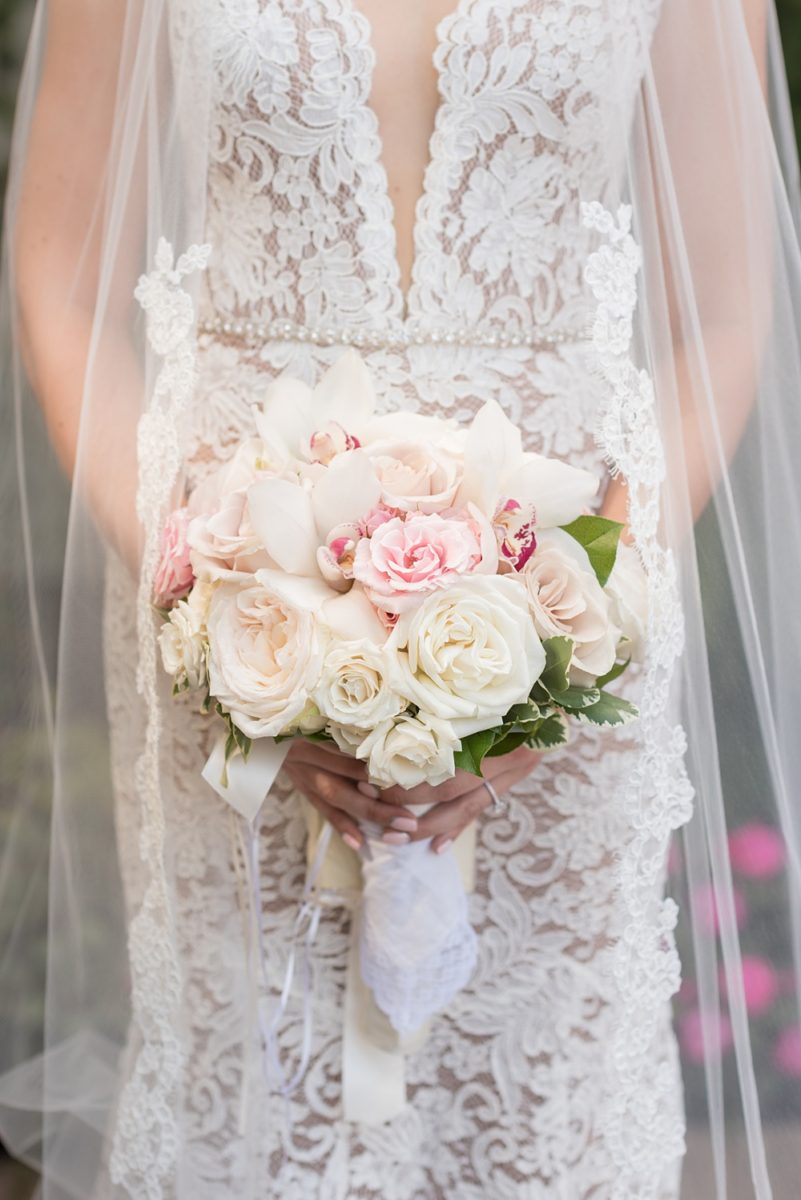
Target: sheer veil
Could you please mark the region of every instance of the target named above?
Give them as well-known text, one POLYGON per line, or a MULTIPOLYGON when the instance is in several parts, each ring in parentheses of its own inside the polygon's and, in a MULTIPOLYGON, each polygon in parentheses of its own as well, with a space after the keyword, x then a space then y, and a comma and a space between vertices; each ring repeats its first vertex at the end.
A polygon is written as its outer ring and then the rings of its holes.
MULTIPOLYGON (((5 668, 14 685, 1 736, 3 799, 0 856, 0 1134, 11 1150, 45 1171, 44 1197, 90 1197, 102 1167, 114 1181, 109 1195, 181 1196, 182 980, 180 938, 173 921, 176 847, 165 834, 164 791, 170 749, 159 714, 169 699, 157 669, 150 595, 162 518, 182 484, 182 421, 195 379, 193 299, 206 261, 206 174, 217 136, 210 116, 215 66, 201 0, 39 0, 18 107, 3 250, 0 520, 5 668), (143 717, 127 731, 127 757, 141 801, 137 836, 148 885, 132 895, 127 863, 118 856, 106 683, 119 672, 137 676, 143 717), (137 661, 104 662, 105 582, 109 558, 126 565, 138 614, 137 661)), ((619 1164, 620 1197, 643 1198, 630 1184, 645 1157, 669 1153, 653 1134, 661 1097, 643 1094, 639 1068, 655 1034, 653 1017, 679 989, 678 942, 685 977, 676 1012, 698 1029, 686 1075, 694 1153, 707 1159, 717 1198, 729 1195, 728 1152, 744 1138, 754 1197, 777 1196, 789 1163, 771 1149, 773 1128, 801 1125, 801 1081, 777 1080, 771 1057, 781 1028, 769 1028, 748 990, 748 961, 769 961, 784 980, 780 1027, 799 1027, 801 992, 801 624, 796 613, 801 577, 801 193, 776 19, 766 0, 622 0, 640 34, 619 51, 641 55, 638 92, 614 96, 599 118, 597 171, 579 198, 591 239, 585 276, 597 368, 608 392, 597 435, 611 465, 628 483, 631 527, 649 577, 649 644, 639 767, 622 799, 630 832, 617 864, 625 929, 608 957, 627 1015, 610 1050, 609 1142, 619 1164), (744 927, 739 883, 742 831, 778 831, 770 846, 787 867, 744 927), (670 899, 658 904, 651 895, 670 852, 670 899)))

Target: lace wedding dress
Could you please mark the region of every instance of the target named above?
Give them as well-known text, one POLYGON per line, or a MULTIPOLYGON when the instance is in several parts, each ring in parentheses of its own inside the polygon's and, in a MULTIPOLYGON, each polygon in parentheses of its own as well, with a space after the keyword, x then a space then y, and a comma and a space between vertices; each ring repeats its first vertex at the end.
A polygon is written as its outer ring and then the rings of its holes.
MULTIPOLYGON (((604 386, 586 338, 595 307, 583 272, 595 237, 581 222, 580 200, 601 198, 618 165, 610 159, 607 127, 636 93, 660 0, 464 0, 438 27, 435 59, 441 97, 416 223, 412 283, 403 296, 379 129, 369 101, 374 63, 370 27, 353 0, 209 0, 206 18, 215 53, 215 104, 206 225, 212 256, 200 291, 198 366, 189 457, 193 479, 227 454, 251 423, 251 407, 270 378, 283 371, 313 381, 350 344, 358 345, 373 373, 383 408, 431 412, 465 421, 490 397, 521 427, 528 448, 605 474, 593 431, 604 386)), ((169 865, 178 897, 177 932, 183 957, 187 1063, 179 1126, 181 1196, 296 1200, 607 1200, 615 1196, 621 1146, 611 1144, 605 1120, 615 1083, 608 1056, 617 995, 602 964, 604 950, 621 928, 613 866, 621 832, 620 788, 633 763, 630 735, 583 730, 516 788, 509 812, 480 821, 471 919, 479 935, 480 959, 473 981, 435 1021, 424 1047, 407 1059, 408 1108, 397 1120, 375 1127, 347 1123, 341 1109, 342 1007, 350 925, 347 908, 326 908, 315 940, 315 1029, 310 1067, 289 1100, 258 1095, 260 1051, 246 1030, 251 996, 243 930, 242 861, 230 814, 199 777, 209 748, 207 723, 182 702, 165 703, 164 796, 177 853, 169 865)), ((305 827, 297 795, 282 782, 264 807, 259 839, 268 969, 276 990, 282 981, 306 868, 305 827)), ((683 1132, 676 1052, 666 1006, 641 1053, 654 1093, 674 1098, 647 1113, 654 1154, 630 1147, 630 1195, 665 1200, 677 1196, 683 1132)), ((140 700, 110 665, 136 640, 126 578, 112 570, 107 583, 108 698, 116 730, 144 726, 140 700)), ((151 1095, 129 1109, 116 1134, 110 1172, 121 1194, 147 1196, 147 1134, 157 1102, 151 1095)), ((141 902, 133 765, 120 738, 114 752, 119 837, 131 911, 141 902)), ((291 1064, 301 1052, 303 1000, 297 988, 280 1030, 281 1050, 291 1064)), ((182 37, 182 5, 176 4, 175 38, 182 37)))

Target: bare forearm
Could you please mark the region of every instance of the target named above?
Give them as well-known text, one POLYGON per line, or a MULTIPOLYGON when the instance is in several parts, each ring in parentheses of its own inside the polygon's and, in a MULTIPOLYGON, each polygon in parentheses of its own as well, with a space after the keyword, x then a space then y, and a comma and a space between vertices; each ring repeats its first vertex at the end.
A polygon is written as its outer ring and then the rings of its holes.
POLYGON ((136 431, 143 387, 139 365, 125 330, 109 327, 102 331, 89 369, 88 361, 92 332, 92 316, 77 309, 62 317, 58 328, 48 334, 41 314, 28 323, 24 337, 26 366, 43 412, 52 443, 64 471, 80 488, 80 501, 88 510, 102 535, 132 567, 138 562, 139 530, 135 509, 137 472, 136 431))

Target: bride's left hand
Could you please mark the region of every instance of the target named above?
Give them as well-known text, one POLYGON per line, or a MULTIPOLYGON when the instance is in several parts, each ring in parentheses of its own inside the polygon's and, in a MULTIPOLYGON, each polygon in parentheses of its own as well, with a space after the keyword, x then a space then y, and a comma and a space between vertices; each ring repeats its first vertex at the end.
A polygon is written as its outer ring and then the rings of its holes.
MULTIPOLYGON (((357 788, 365 795, 408 807, 420 805, 434 805, 418 821, 417 831, 408 837, 409 842, 432 839, 432 851, 441 853, 493 802, 483 780, 468 772, 458 770, 454 778, 436 787, 425 785, 409 790, 398 788, 380 790, 369 783, 358 783, 357 788)), ((543 755, 524 746, 503 756, 486 758, 482 765, 484 779, 491 783, 497 794, 502 795, 532 772, 543 755)), ((397 833, 392 840, 398 841, 397 833)))

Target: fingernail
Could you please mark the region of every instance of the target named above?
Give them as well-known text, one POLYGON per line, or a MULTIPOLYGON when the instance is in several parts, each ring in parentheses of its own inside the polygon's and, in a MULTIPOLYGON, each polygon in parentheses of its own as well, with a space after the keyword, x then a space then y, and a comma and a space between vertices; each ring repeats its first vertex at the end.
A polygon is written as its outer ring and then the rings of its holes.
POLYGON ((357 789, 364 795, 370 798, 375 799, 379 798, 380 794, 380 789, 370 783, 360 782, 357 785, 357 789))
POLYGON ((348 847, 357 852, 361 849, 361 844, 357 838, 354 835, 346 833, 341 836, 343 841, 348 847))
POLYGON ((409 834, 401 832, 385 832, 382 837, 382 841, 391 845, 402 845, 407 844, 410 840, 409 834))
POLYGON ((440 843, 436 848, 435 853, 440 855, 447 851, 452 844, 452 839, 447 839, 440 843))
POLYGON ((397 817, 392 820, 390 824, 392 829, 408 833, 413 833, 417 831, 418 826, 418 822, 415 818, 397 817))

